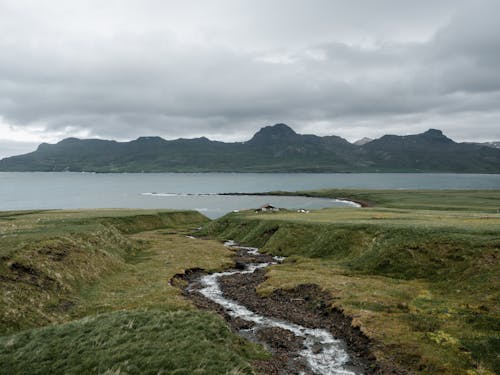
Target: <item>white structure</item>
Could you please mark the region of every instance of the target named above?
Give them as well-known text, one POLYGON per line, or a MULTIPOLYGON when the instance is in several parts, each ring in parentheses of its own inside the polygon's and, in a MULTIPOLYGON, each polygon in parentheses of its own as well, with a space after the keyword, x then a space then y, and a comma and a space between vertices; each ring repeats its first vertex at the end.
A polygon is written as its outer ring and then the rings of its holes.
POLYGON ((279 211, 279 208, 275 207, 268 203, 268 204, 263 205, 256 211, 263 211, 261 212, 272 211, 279 211))

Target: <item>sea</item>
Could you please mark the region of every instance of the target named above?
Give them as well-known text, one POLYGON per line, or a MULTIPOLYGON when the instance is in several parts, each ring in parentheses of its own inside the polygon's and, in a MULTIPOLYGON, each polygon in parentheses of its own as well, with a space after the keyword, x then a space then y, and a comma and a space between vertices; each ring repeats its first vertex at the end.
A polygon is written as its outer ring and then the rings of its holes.
POLYGON ((118 174, 104 173, 49 172, 0 172, 0 211, 11 210, 101 208, 155 208, 190 209, 197 210, 211 218, 217 218, 231 211, 255 208, 268 203, 278 207, 289 208, 315 209, 338 206, 356 207, 352 203, 323 198, 260 196, 239 195, 235 196, 219 195, 219 193, 249 193, 281 190, 292 191, 333 188, 346 189, 500 189, 500 174, 394 173, 324 173, 320 174, 306 173, 122 173, 118 174))

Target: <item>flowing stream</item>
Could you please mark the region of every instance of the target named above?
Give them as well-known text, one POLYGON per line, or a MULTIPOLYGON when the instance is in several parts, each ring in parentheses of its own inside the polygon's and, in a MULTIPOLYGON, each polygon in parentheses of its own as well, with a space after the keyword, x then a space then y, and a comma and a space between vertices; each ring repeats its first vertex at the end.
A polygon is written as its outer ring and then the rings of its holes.
MULTIPOLYGON (((252 331, 257 331, 264 328, 277 327, 291 332, 304 340, 304 348, 298 353, 307 363, 310 368, 315 374, 334 375, 356 375, 360 374, 346 369, 346 365, 349 361, 349 357, 345 349, 345 343, 341 340, 334 338, 330 332, 324 329, 312 329, 293 323, 255 313, 239 303, 224 297, 218 281, 220 277, 238 274, 248 274, 272 264, 280 263, 284 258, 274 256, 274 261, 265 263, 253 263, 247 264, 244 270, 237 270, 215 273, 204 276, 199 280, 203 288, 198 291, 207 298, 223 307, 230 316, 239 318, 254 323, 252 331)), ((250 255, 259 255, 258 249, 254 248, 237 246, 233 241, 225 242, 226 246, 234 249, 246 251, 250 255)))

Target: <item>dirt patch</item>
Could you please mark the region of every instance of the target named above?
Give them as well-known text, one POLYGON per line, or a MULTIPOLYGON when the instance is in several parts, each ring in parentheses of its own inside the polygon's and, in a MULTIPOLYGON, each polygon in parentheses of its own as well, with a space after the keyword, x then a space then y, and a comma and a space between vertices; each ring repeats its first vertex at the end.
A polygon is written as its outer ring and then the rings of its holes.
MULTIPOLYGON (((265 270, 258 270, 252 274, 237 274, 220 278, 219 283, 226 297, 237 301, 251 310, 263 315, 285 320, 310 328, 322 328, 331 332, 335 337, 343 339, 347 345, 347 350, 351 359, 350 367, 366 374, 374 374, 381 373, 370 350, 370 342, 357 327, 351 325, 352 319, 344 316, 340 311, 330 308, 330 297, 319 289, 317 285, 305 284, 291 290, 275 290, 269 297, 261 297, 256 294, 256 287, 265 280, 265 270)), ((280 346, 291 348, 287 343, 289 336, 280 334, 273 338, 280 343, 271 342, 271 347, 280 346)), ((298 350, 289 350, 291 354, 298 350)))
POLYGON ((56 280, 48 276, 43 274, 38 270, 29 265, 25 265, 21 263, 17 262, 12 262, 7 264, 10 272, 5 275, 2 275, 1 279, 7 281, 14 282, 18 282, 27 284, 44 289, 42 288, 48 288, 57 285, 56 280))

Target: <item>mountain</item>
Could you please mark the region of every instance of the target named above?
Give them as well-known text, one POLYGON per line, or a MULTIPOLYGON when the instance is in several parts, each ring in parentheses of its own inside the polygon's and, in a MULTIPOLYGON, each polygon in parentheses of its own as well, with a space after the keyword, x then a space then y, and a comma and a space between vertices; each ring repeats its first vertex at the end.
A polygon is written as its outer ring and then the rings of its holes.
POLYGON ((363 146, 363 150, 376 168, 384 171, 389 169, 398 170, 430 171, 471 172, 491 172, 497 173, 500 169, 499 150, 488 147, 463 143, 457 143, 447 137, 440 130, 431 129, 421 134, 404 136, 386 135, 363 146))
POLYGON ((360 146, 361 146, 366 144, 374 140, 372 139, 367 137, 363 137, 363 138, 358 140, 352 143, 355 145, 360 146))
POLYGON ((466 143, 472 144, 484 146, 495 148, 500 148, 500 141, 495 141, 497 142, 484 142, 480 143, 476 142, 468 142, 466 143))
POLYGON ((141 137, 128 143, 109 140, 68 138, 54 144, 43 143, 33 152, 0 160, 0 171, 84 171, 107 172, 294 172, 445 172, 468 173, 500 173, 500 149, 469 143, 457 143, 447 137, 439 130, 431 129, 421 134, 404 136, 388 135, 360 145, 355 145, 340 137, 299 134, 285 124, 263 127, 247 142, 229 143, 214 141, 204 138, 166 140, 160 137, 141 137))
POLYGON ((500 148, 500 141, 495 141, 497 142, 487 142, 481 144, 483 145, 495 148, 500 148))

